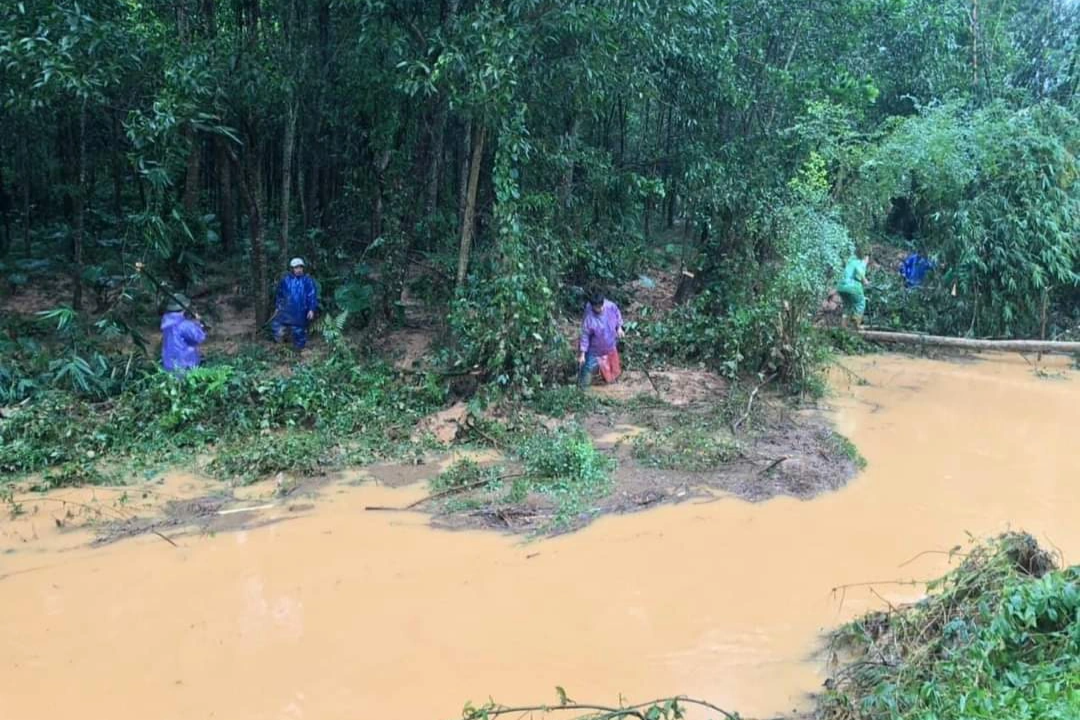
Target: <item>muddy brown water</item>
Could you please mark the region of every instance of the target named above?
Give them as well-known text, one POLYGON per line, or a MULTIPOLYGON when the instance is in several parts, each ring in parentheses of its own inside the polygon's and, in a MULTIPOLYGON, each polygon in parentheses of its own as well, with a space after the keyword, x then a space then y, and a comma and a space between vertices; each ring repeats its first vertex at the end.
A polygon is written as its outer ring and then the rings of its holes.
POLYGON ((150 535, 95 549, 77 546, 71 534, 39 535, 0 555, 0 718, 30 720, 71 716, 112 718, 338 719, 364 717, 433 719, 458 717, 464 701, 555 702, 554 686, 563 685, 574 699, 611 702, 685 692, 759 718, 804 707, 825 676, 815 652, 822 632, 866 609, 917 598, 920 588, 883 581, 934 577, 948 566, 944 555, 918 553, 964 544, 967 532, 980 537, 1010 528, 1025 528, 1075 562, 1080 555, 1080 456, 1075 447, 1080 408, 1080 378, 1064 364, 1047 366, 1056 378, 1037 377, 1019 357, 997 357, 964 363, 881 356, 845 360, 870 386, 834 376, 836 423, 861 449, 870 466, 845 489, 806 502, 782 497, 756 505, 733 499, 663 507, 631 515, 607 517, 572 535, 531 542, 493 533, 433 531, 421 514, 363 512, 365 504, 401 505, 423 495, 424 489, 375 486, 331 488, 313 512, 250 531, 180 537, 176 549, 150 535), (835 585, 876 581, 833 594, 835 585))

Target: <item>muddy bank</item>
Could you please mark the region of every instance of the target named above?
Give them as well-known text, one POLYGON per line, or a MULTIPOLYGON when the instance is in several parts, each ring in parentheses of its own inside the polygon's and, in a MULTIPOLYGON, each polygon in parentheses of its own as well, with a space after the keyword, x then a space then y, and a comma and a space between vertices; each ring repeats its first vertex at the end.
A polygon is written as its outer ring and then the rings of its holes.
MULTIPOLYGON (((592 399, 601 401, 588 412, 560 418, 531 414, 516 431, 523 436, 573 425, 582 427, 598 452, 613 461, 609 486, 568 518, 553 495, 531 491, 515 493, 506 482, 461 489, 438 488, 409 509, 427 513, 433 526, 446 529, 487 529, 529 535, 576 531, 604 515, 637 512, 668 503, 729 500, 758 502, 782 495, 806 500, 844 486, 859 470, 850 447, 819 411, 794 409, 786 400, 761 391, 752 403, 716 375, 698 370, 672 370, 648 376, 631 372, 623 382, 590 390, 592 399)), ((499 478, 520 478, 522 466, 512 446, 478 447, 468 441, 484 439, 483 435, 470 435, 471 419, 461 403, 421 421, 417 430, 435 437, 448 448, 404 462, 386 462, 348 471, 298 478, 282 473, 250 486, 231 486, 203 478, 180 495, 175 493, 94 518, 94 544, 100 545, 151 533, 167 539, 190 534, 209 534, 250 529, 308 511, 313 501, 326 500, 352 486, 370 483, 394 488, 413 486, 425 491, 441 473, 465 459, 481 468, 497 468, 499 478)), ((381 513, 403 508, 379 508, 381 513)), ((576 478, 565 478, 571 487, 576 478)))
MULTIPOLYGON (((599 409, 572 419, 538 418, 538 432, 575 422, 581 424, 597 448, 615 461, 610 491, 569 520, 554 524, 560 510, 558 501, 545 493, 529 492, 518 498, 501 485, 446 491, 418 507, 433 515, 433 524, 447 529, 484 528, 525 534, 576 531, 601 515, 637 512, 663 503, 704 502, 729 499, 757 502, 783 495, 805 500, 844 486, 858 472, 860 460, 852 445, 834 431, 831 422, 820 411, 795 409, 787 400, 763 391, 749 402, 749 388, 736 389, 712 373, 696 370, 674 370, 652 373, 630 372, 617 384, 596 387, 589 392, 606 401, 599 409)), ((498 468, 500 477, 515 478, 523 471, 510 452, 485 459, 484 465, 498 468)), ((466 422, 454 412, 455 427, 466 422)))

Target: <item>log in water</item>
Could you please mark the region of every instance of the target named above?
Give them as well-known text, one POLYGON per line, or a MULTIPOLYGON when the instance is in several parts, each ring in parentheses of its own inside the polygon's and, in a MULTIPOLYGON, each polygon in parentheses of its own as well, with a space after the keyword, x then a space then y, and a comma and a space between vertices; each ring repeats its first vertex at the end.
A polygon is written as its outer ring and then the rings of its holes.
POLYGON ((1006 352, 1060 354, 1080 354, 1080 342, 1033 340, 1001 340, 977 339, 869 330, 861 330, 859 334, 863 339, 875 342, 894 344, 945 347, 977 351, 995 351, 1006 352))

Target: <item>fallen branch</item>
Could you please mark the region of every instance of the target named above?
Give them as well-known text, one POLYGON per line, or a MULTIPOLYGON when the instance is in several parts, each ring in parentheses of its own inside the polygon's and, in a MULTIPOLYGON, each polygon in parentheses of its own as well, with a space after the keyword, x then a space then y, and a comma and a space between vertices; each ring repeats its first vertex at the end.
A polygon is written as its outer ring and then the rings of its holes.
MULTIPOLYGON (((36 498, 16 498, 12 497, 5 500, 12 505, 20 505, 24 503, 51 502, 77 507, 99 515, 105 515, 107 511, 112 513, 112 519, 118 521, 126 521, 136 519, 135 516, 126 515, 112 508, 101 506, 93 506, 88 504, 61 498, 42 497, 36 498)), ((177 543, 157 530, 150 528, 146 532, 157 536, 174 547, 178 547, 177 543)))
POLYGON ((492 483, 514 478, 521 477, 523 473, 516 473, 502 476, 491 479, 485 479, 432 494, 411 503, 403 507, 381 506, 366 506, 365 511, 409 511, 426 502, 443 498, 452 495, 457 494, 481 487, 492 483))
POLYGON ((759 391, 776 377, 775 372, 767 377, 754 388, 750 395, 747 405, 746 412, 736 421, 732 424, 732 433, 736 432, 742 423, 748 419, 750 415, 753 403, 759 391))
POLYGON ((785 461, 789 459, 789 456, 783 456, 776 459, 765 468, 757 474, 764 475, 768 473, 776 467, 785 461))
POLYGON ((1071 354, 1080 352, 1080 342, 1049 341, 1037 340, 989 340, 870 330, 863 330, 858 333, 864 339, 875 342, 908 345, 947 347, 974 350, 995 350, 1000 351, 1071 354))
POLYGON ((737 720, 738 716, 706 701, 682 696, 661 698, 644 703, 620 707, 571 702, 564 699, 559 705, 543 705, 510 707, 490 705, 467 711, 463 716, 463 720, 486 720, 504 715, 540 713, 546 715, 557 712, 579 712, 588 711, 590 720, 615 720, 619 718, 637 718, 644 720, 654 718, 683 717, 680 706, 693 705, 720 713, 726 720, 737 720), (665 711, 670 707, 671 714, 656 715, 654 708, 665 711))

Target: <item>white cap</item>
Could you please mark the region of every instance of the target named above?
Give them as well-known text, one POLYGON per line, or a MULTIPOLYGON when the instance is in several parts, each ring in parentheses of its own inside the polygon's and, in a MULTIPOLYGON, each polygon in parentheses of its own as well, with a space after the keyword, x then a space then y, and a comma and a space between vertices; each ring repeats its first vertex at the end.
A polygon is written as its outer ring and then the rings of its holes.
POLYGON ((295 257, 290 261, 289 266, 290 268, 303 267, 305 266, 303 259, 299 257, 295 257))

